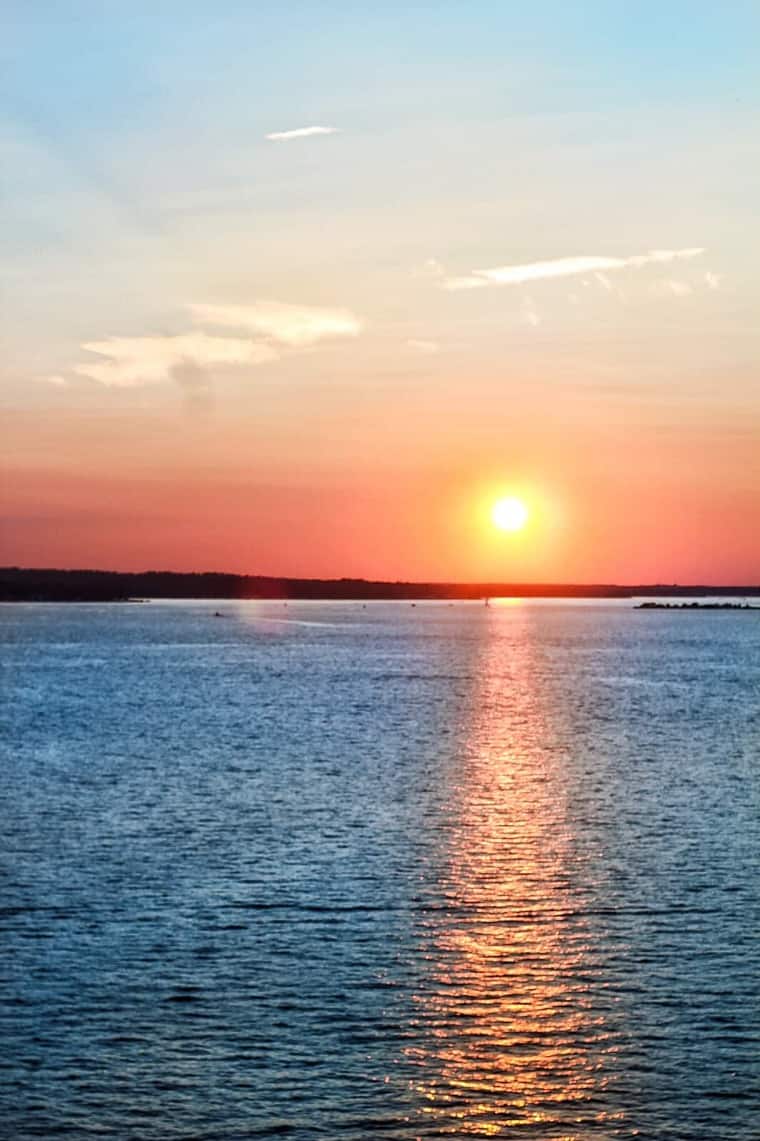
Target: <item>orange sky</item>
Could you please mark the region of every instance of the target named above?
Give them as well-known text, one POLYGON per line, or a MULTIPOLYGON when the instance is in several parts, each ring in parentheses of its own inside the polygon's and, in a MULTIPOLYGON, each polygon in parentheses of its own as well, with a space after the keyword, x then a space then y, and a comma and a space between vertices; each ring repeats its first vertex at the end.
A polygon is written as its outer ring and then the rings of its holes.
POLYGON ((287 433, 267 425, 257 427, 218 408, 200 414, 177 406, 87 416, 64 408, 41 423, 35 414, 16 414, 9 423, 4 512, 8 561, 21 565, 87 566, 120 569, 226 570, 247 573, 459 580, 755 582, 760 564, 760 528, 753 526, 760 484, 760 453, 751 430, 742 431, 729 420, 678 422, 658 407, 636 405, 615 416, 605 404, 544 417, 539 404, 517 405, 485 424, 478 409, 409 399, 400 407, 383 403, 287 433), (502 534, 492 527, 487 511, 495 497, 513 492, 523 497, 531 511, 530 523, 520 534, 502 534))

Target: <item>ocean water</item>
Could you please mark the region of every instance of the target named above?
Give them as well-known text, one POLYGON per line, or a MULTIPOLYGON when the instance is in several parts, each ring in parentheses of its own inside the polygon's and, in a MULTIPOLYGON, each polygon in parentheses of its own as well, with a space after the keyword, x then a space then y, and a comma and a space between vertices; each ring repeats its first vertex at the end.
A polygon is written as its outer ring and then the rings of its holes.
POLYGON ((398 604, 152 603, 145 605, 0 606, 3 659, 2 778, 0 804, 0 1137, 190 1141, 274 1137, 342 1139, 494 1136, 533 1139, 643 1138, 730 1141, 760 1136, 760 1008, 757 965, 760 922, 760 613, 637 612, 630 603, 398 604))

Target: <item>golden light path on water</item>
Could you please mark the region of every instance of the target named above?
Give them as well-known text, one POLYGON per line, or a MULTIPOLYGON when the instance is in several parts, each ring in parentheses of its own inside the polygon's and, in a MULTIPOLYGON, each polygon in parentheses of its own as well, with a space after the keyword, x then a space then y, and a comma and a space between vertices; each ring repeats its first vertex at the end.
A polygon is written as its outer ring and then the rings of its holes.
POLYGON ((511 610, 509 635, 504 635, 505 612, 493 609, 479 659, 458 784, 458 816, 453 823, 448 854, 445 919, 434 916, 426 931, 430 982, 416 997, 418 1039, 405 1054, 420 1070, 415 1088, 422 1101, 421 1116, 437 1134, 575 1138, 615 1135, 621 1119, 603 1111, 599 1097, 607 1082, 604 1063, 614 1054, 616 1035, 599 1012, 599 982, 591 982, 592 933, 581 913, 588 887, 566 812, 567 780, 561 751, 554 736, 541 662, 534 653, 527 608, 511 610))

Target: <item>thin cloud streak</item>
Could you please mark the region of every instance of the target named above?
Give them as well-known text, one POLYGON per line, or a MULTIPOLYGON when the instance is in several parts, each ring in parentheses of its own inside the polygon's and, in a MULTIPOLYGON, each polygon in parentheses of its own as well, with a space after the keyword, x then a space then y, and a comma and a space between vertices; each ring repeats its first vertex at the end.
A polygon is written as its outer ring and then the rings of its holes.
POLYGON ((299 128, 287 131, 269 133, 265 137, 268 141, 281 142, 285 142, 308 137, 329 135, 339 133, 339 129, 331 126, 315 126, 299 128))
POLYGON ((352 312, 346 309, 301 306, 272 301, 261 300, 248 305, 226 305, 192 304, 190 310, 194 319, 199 323, 245 330, 282 345, 293 347, 307 347, 326 339, 358 336, 362 329, 362 324, 352 312))
POLYGON ((535 281, 593 273, 600 275, 612 271, 666 263, 681 259, 688 259, 702 255, 704 247, 692 247, 678 250, 654 250, 642 255, 635 255, 625 258, 588 255, 511 265, 473 271, 469 275, 443 278, 442 287, 451 291, 474 289, 497 285, 512 285, 535 281))

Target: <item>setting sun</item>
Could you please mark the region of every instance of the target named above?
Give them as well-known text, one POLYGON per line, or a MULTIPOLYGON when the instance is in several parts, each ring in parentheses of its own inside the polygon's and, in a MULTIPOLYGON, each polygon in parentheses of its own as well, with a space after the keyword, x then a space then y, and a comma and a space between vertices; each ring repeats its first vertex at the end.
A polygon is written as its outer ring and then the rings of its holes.
POLYGON ((498 500, 493 506, 491 512, 491 518, 494 525, 500 530, 512 532, 521 530, 525 525, 529 516, 528 509, 522 501, 514 497, 507 497, 498 500))

